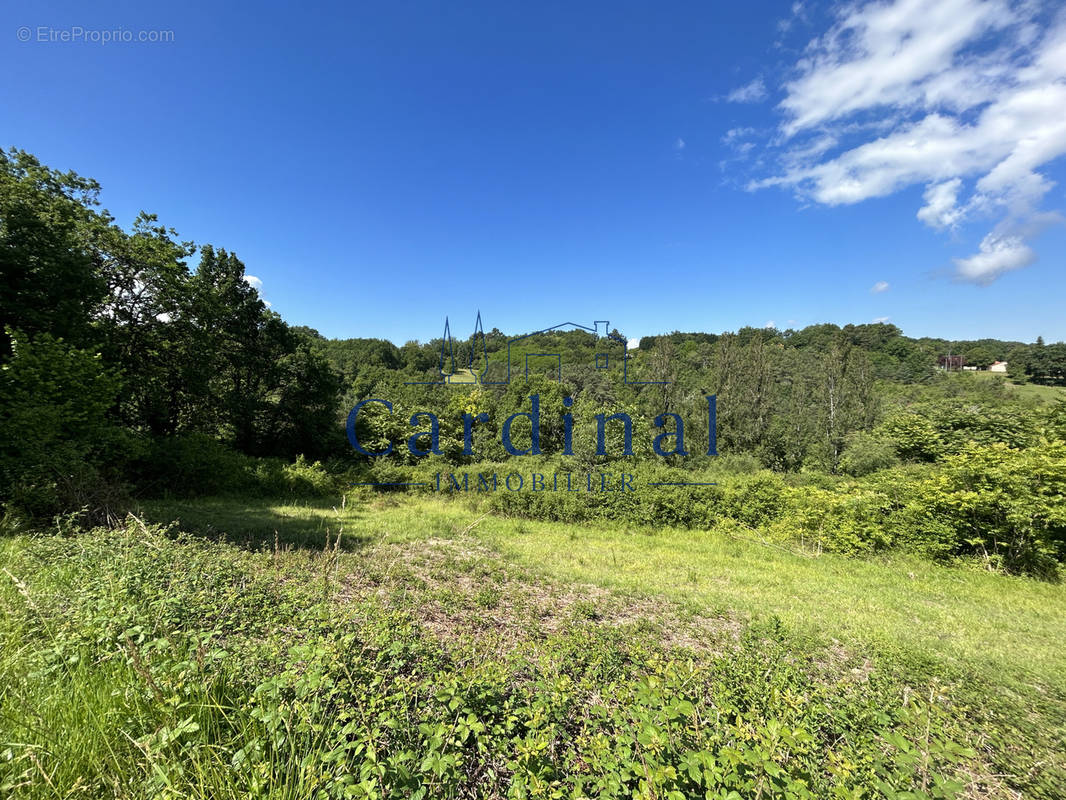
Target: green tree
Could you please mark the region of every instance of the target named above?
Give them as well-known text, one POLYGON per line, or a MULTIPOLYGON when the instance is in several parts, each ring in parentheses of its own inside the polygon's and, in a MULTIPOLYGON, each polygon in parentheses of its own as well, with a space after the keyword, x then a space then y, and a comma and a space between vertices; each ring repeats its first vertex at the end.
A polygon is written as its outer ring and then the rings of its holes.
POLYGON ((848 435, 854 431, 869 429, 872 425, 875 412, 872 369, 867 354, 841 336, 832 343, 823 357, 819 374, 816 411, 819 418, 826 463, 830 471, 836 472, 848 435))
POLYGON ((4 409, 0 429, 0 491, 4 500, 17 511, 33 517, 47 517, 60 512, 85 506, 96 512, 110 491, 105 469, 116 462, 116 454, 126 452, 130 441, 108 415, 116 400, 120 382, 117 376, 107 371, 100 355, 73 347, 45 332, 33 337, 8 329, 7 333, 12 344, 12 355, 0 369, 0 408, 4 409))
POLYGON ((965 358, 967 365, 974 366, 980 369, 987 369, 996 359, 995 354, 988 348, 984 346, 976 346, 965 351, 965 358))
MULTIPOLYGON (((30 335, 47 332, 76 344, 87 345, 91 339, 90 323, 94 313, 106 297, 107 287, 98 263, 99 258, 85 235, 87 229, 98 223, 90 207, 97 203, 99 185, 72 172, 61 173, 44 166, 30 154, 13 149, 7 153, 0 152, 0 330, 22 330, 30 335)), ((0 337, 0 357, 10 352, 9 335, 0 337)))

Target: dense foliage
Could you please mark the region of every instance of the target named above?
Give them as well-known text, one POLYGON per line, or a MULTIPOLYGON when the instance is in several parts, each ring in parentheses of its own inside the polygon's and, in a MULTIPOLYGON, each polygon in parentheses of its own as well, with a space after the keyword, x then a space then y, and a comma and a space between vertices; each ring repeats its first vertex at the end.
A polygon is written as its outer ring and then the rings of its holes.
MULTIPOLYGON (((25 152, 0 153, 0 356, 3 360, 0 396, 5 415, 0 431, 0 471, 4 501, 19 512, 42 516, 73 509, 108 510, 120 499, 124 485, 142 483, 142 465, 170 447, 168 438, 202 435, 246 454, 286 457, 323 455, 333 438, 339 379, 305 337, 270 311, 246 278, 244 264, 232 253, 204 245, 196 270, 186 264, 197 248, 143 213, 128 232, 97 206, 98 184, 74 174, 52 171, 25 152)), ((223 483, 230 477, 221 471, 215 477, 223 483)))

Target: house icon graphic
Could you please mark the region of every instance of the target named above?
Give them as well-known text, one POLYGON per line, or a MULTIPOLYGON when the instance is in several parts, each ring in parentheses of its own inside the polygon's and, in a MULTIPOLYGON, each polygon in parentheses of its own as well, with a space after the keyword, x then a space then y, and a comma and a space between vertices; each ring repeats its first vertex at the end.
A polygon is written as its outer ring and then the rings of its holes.
POLYGON ((548 374, 561 382, 563 371, 563 352, 532 352, 540 342, 552 340, 546 335, 576 331, 583 331, 596 337, 594 361, 589 365, 598 370, 621 370, 624 383, 632 385, 643 384, 664 384, 666 381, 639 381, 630 378, 626 338, 616 331, 611 331, 609 320, 594 320, 591 325, 569 322, 561 323, 508 339, 505 348, 496 349, 489 357, 480 311, 478 314, 468 348, 465 342, 453 340, 449 321, 446 317, 438 363, 439 380, 416 382, 431 385, 507 385, 516 380, 528 380, 531 374, 548 374), (466 349, 465 357, 457 358, 457 350, 466 349))

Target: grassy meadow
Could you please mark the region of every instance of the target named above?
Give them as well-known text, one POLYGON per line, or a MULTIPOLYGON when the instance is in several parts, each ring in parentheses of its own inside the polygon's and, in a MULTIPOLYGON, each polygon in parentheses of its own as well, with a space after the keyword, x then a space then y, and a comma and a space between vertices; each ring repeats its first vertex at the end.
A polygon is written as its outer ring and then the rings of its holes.
POLYGON ((541 522, 494 515, 471 503, 391 493, 290 503, 227 498, 146 502, 121 525, 76 535, 22 533, 1 538, 0 791, 10 797, 892 797, 1058 797, 1066 774, 1066 589, 1060 584, 895 556, 859 560, 789 548, 729 529, 700 531, 541 522))

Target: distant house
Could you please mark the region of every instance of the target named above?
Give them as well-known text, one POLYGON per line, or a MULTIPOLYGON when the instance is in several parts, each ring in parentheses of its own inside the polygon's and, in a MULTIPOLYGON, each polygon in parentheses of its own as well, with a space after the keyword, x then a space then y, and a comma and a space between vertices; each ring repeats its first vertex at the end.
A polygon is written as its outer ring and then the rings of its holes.
POLYGON ((938 357, 938 367, 947 370, 961 370, 965 365, 965 359, 960 355, 943 355, 938 357))
POLYGON ((999 361, 995 361, 990 365, 989 370, 991 372, 1003 373, 1007 372, 1008 364, 1007 362, 999 361))

